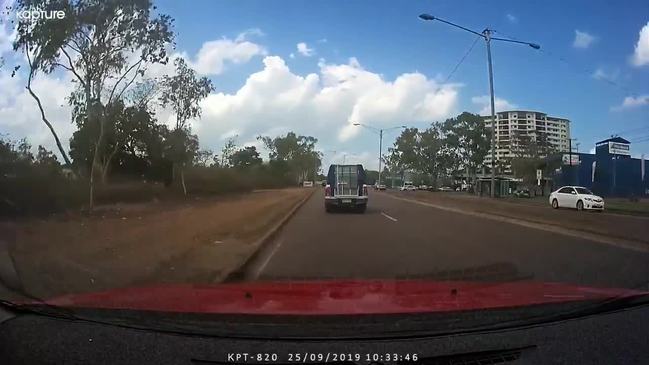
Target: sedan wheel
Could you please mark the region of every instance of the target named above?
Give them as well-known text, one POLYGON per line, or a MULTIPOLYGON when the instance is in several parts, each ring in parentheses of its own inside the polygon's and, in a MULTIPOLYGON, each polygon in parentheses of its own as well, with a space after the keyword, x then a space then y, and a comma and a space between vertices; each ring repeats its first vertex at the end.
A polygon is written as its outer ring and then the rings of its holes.
POLYGON ((583 209, 583 203, 581 200, 577 202, 577 206, 576 207, 578 211, 584 210, 583 209))
POLYGON ((552 208, 557 209, 559 207, 557 199, 554 199, 551 204, 552 206, 552 208))

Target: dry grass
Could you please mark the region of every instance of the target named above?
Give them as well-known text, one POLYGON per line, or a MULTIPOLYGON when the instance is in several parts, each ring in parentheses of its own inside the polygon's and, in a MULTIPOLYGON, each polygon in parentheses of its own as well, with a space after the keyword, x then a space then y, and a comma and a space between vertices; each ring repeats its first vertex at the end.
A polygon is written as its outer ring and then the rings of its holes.
POLYGON ((24 288, 30 293, 39 297, 49 297, 62 294, 102 290, 112 288, 170 282, 210 282, 218 279, 250 253, 250 245, 309 192, 304 189, 285 189, 273 191, 251 193, 225 198, 129 205, 116 205, 90 216, 68 216, 64 218, 32 220, 15 223, 3 222, 5 232, 11 229, 16 235, 10 249, 24 288))

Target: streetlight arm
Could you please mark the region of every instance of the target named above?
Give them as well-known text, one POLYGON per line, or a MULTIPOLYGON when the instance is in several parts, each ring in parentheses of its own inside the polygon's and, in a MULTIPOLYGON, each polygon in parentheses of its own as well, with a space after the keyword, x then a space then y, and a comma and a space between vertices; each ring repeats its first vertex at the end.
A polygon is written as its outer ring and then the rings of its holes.
POLYGON ((472 30, 459 25, 453 23, 442 19, 437 17, 432 16, 427 14, 423 14, 419 16, 419 17, 424 20, 436 20, 447 24, 480 36, 480 37, 485 38, 485 35, 481 33, 472 30))
POLYGON ((408 127, 405 126, 394 126, 396 127, 392 127, 383 129, 385 131, 396 129, 403 129, 408 127))
POLYGON ((496 40, 501 41, 514 43, 523 44, 527 45, 535 49, 540 49, 540 45, 533 43, 523 41, 519 41, 510 39, 500 38, 494 37, 489 38, 492 40, 496 40))
POLYGON ((381 130, 377 128, 372 126, 367 125, 360 123, 353 123, 354 126, 359 126, 364 127, 377 133, 381 132, 379 131, 381 130))

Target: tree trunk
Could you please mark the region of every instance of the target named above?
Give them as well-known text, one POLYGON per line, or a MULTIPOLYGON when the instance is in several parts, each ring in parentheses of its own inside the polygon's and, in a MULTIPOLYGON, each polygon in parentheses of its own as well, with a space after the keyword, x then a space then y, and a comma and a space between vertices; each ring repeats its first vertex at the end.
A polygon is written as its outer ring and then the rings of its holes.
POLYGON ((94 178, 96 174, 96 167, 99 163, 98 155, 99 151, 99 147, 103 136, 103 123, 100 122, 100 134, 97 142, 95 145, 93 160, 91 167, 89 183, 89 210, 92 211, 94 207, 94 184, 95 186, 94 178))
POLYGON ((34 93, 31 87, 31 83, 33 76, 33 68, 30 73, 28 78, 27 89, 32 97, 34 98, 37 103, 38 107, 40 111, 42 121, 46 124, 53 136, 55 140, 58 149, 67 166, 72 165, 65 151, 59 138, 52 125, 46 117, 44 111, 42 104, 39 97, 34 93))
MULTIPOLYGON (((99 135, 96 142, 94 150, 93 161, 91 167, 89 185, 89 209, 91 212, 94 207, 94 176, 96 173, 96 168, 99 163, 99 153, 103 139, 104 130, 103 115, 102 111, 102 115, 98 116, 99 127, 99 135)), ((89 108, 86 110, 90 110, 89 108)), ((86 113, 90 114, 89 112, 86 113)))
POLYGON ((184 176, 184 169, 182 165, 181 167, 180 173, 181 177, 181 182, 183 190, 183 192, 185 196, 187 195, 187 191, 184 176))
POLYGON ((110 161, 106 161, 102 167, 101 170, 101 184, 104 185, 107 183, 107 176, 110 164, 110 161))
POLYGON ((102 168, 102 178, 101 180, 102 184, 106 184, 107 180, 107 175, 109 171, 112 159, 113 159, 118 149, 119 145, 117 143, 114 148, 111 152, 106 161, 104 161, 104 164, 102 168))

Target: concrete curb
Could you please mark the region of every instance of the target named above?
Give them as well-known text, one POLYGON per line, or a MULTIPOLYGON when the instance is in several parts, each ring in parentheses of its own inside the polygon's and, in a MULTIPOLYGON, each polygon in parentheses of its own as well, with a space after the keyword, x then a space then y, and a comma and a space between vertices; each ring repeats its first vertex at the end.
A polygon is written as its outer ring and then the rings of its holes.
POLYGON ((262 249, 264 245, 271 241, 281 229, 293 216, 313 195, 318 189, 314 189, 309 193, 300 201, 278 222, 272 227, 261 237, 252 244, 253 249, 247 257, 237 266, 220 277, 222 278, 215 278, 214 282, 223 282, 238 281, 245 276, 245 269, 250 263, 254 261, 262 249))
POLYGON ((562 227, 562 226, 509 217, 501 215, 478 212, 463 209, 455 208, 423 201, 395 196, 391 194, 384 194, 391 198, 451 212, 473 216, 508 223, 514 224, 530 228, 557 233, 573 237, 589 240, 608 245, 645 253, 649 253, 649 244, 644 242, 631 240, 575 229, 562 227))

